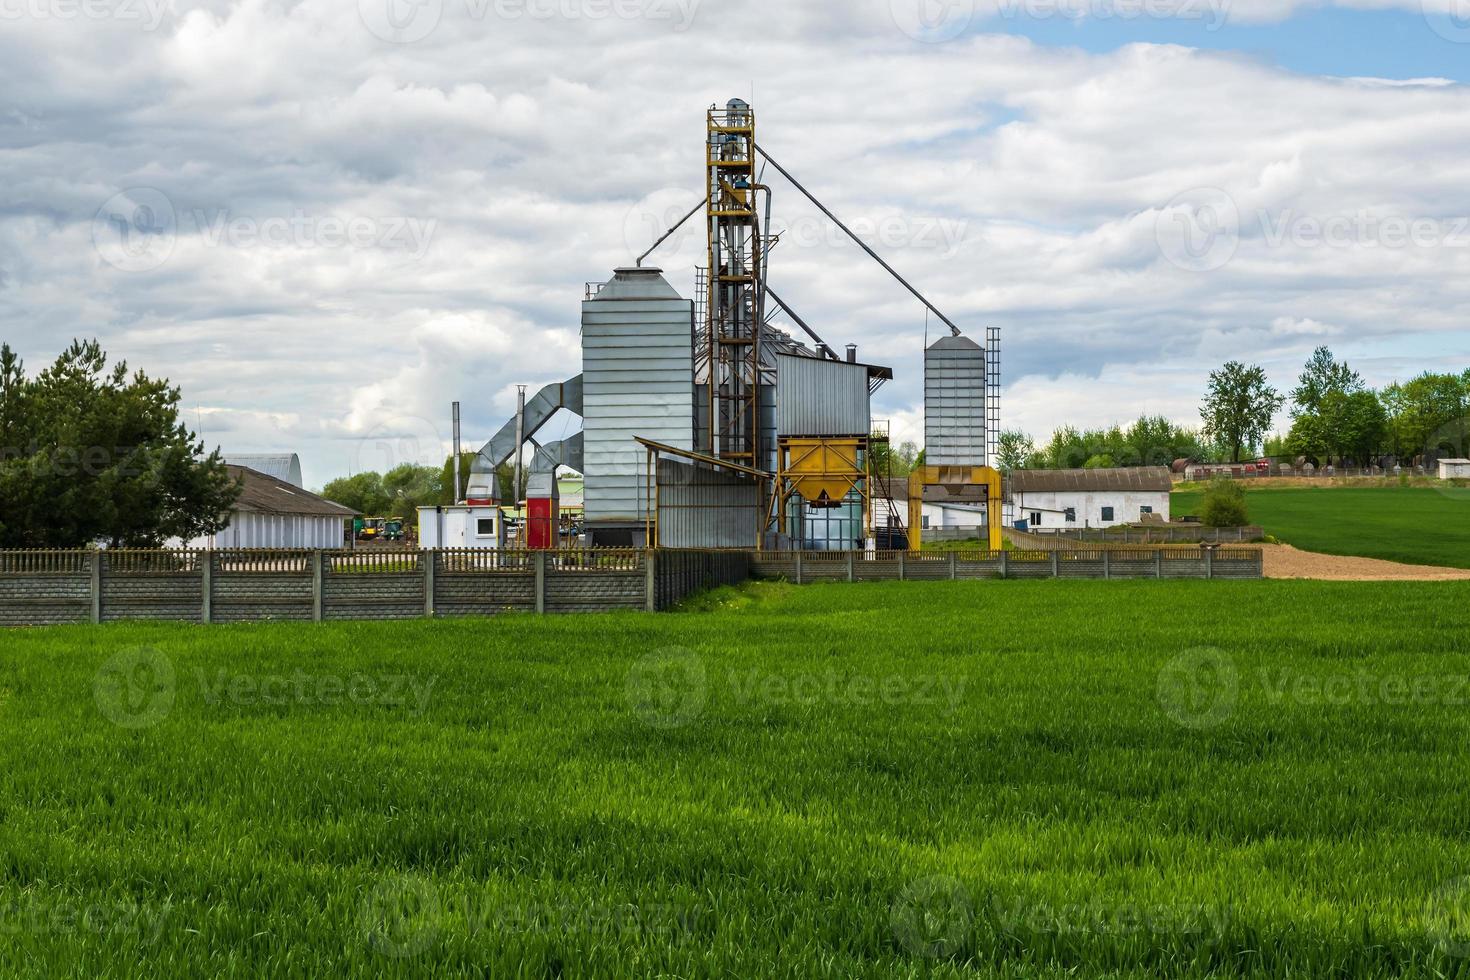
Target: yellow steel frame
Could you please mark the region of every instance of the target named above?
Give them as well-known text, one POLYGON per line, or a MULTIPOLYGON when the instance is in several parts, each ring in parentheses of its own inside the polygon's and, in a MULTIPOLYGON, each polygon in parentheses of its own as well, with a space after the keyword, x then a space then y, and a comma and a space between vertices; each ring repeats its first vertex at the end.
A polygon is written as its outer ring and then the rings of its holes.
POLYGON ((749 106, 734 117, 728 110, 710 109, 707 118, 706 157, 708 256, 707 340, 709 352, 709 444, 713 454, 724 460, 741 462, 753 467, 760 464, 760 348, 754 336, 760 325, 752 322, 749 342, 722 336, 719 318, 721 284, 740 283, 754 289, 762 261, 760 237, 756 230, 755 194, 756 160, 754 111, 749 106), (722 276, 716 265, 717 226, 724 220, 751 226, 750 274, 742 276, 722 276), (722 432, 719 375, 722 364, 731 370, 730 390, 744 389, 738 406, 732 405, 727 432, 722 432), (741 136, 745 157, 726 160, 715 148, 720 145, 714 137, 728 134, 741 136), (750 444, 733 451, 727 443, 746 426, 751 432, 750 444), (735 189, 726 176, 745 175, 753 187, 748 190, 735 189))
POLYGON ((853 491, 861 495, 865 536, 872 537, 872 521, 870 475, 863 460, 870 457, 869 449, 870 439, 862 437, 824 438, 782 437, 778 447, 778 471, 776 477, 776 492, 772 499, 772 517, 780 533, 787 534, 787 506, 791 498, 799 496, 808 501, 819 499, 823 489, 827 490, 829 500, 843 500, 853 491))
POLYGON ((1001 474, 993 468, 980 466, 975 467, 923 466, 914 470, 909 481, 909 520, 908 537, 910 550, 919 551, 922 547, 922 509, 924 489, 930 486, 981 486, 987 489, 986 511, 989 547, 993 552, 1003 548, 1002 531, 1002 485, 1001 474))

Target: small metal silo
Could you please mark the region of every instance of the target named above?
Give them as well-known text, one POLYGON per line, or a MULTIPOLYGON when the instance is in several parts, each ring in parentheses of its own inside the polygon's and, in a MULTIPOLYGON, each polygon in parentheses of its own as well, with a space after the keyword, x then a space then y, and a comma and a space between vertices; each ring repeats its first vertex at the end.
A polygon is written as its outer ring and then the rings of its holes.
POLYGON ((968 337, 942 337, 925 351, 925 437, 926 463, 931 466, 979 466, 987 464, 987 362, 985 349, 968 337))

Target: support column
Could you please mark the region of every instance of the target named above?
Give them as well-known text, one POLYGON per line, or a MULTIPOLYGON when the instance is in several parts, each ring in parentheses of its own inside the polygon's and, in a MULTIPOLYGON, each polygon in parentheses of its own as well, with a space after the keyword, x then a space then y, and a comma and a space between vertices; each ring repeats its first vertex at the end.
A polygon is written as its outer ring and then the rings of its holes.
POLYGON ((536 551, 533 555, 533 563, 535 579, 534 591, 536 612, 543 615, 546 611, 546 551, 536 551))
POLYGON ((91 555, 90 572, 90 621, 95 624, 102 621, 101 613, 102 605, 102 570, 103 552, 99 549, 94 548, 91 555))
POLYGON ((313 621, 320 622, 324 619, 324 556, 322 550, 314 550, 312 554, 311 563, 313 608, 313 621))
POLYGON ((212 623, 212 604, 213 576, 215 556, 211 549, 202 553, 200 566, 201 584, 201 623, 206 624, 212 623))
POLYGON ((645 572, 646 612, 658 612, 657 554, 652 548, 644 551, 645 572))

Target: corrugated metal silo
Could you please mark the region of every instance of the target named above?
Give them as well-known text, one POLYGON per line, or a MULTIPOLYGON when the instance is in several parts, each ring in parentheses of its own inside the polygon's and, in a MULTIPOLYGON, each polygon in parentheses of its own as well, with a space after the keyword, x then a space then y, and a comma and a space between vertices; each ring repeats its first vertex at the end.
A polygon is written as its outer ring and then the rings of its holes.
POLYGON ((590 530, 630 528, 635 542, 647 517, 645 451, 634 439, 641 437, 686 450, 693 449, 693 302, 681 297, 656 268, 620 268, 595 296, 583 303, 582 326, 584 402, 585 517, 590 530))
POLYGON ((927 464, 934 466, 986 466, 986 354, 983 347, 966 337, 944 337, 929 347, 925 354, 925 447, 927 464))

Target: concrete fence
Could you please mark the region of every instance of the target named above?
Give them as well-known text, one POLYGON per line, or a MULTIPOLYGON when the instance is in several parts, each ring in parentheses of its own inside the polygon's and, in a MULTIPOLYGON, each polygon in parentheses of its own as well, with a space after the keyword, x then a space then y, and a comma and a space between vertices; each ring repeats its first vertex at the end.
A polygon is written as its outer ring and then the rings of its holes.
POLYGON ((1007 529, 1004 533, 1016 544, 1047 550, 1058 547, 1065 549, 1089 543, 1124 545, 1209 544, 1239 544, 1261 541, 1265 535, 1264 528, 1256 526, 1218 528, 1185 524, 1169 524, 1156 527, 1133 527, 1121 530, 1103 529, 1032 529, 1026 532, 1007 529))
POLYGON ((462 550, 371 552, 319 551, 0 551, 0 627, 136 620, 169 620, 202 623, 408 619, 422 617, 488 616, 508 612, 559 613, 670 609, 695 592, 756 577, 782 577, 795 582, 977 579, 990 578, 1260 578, 1263 570, 1260 549, 1159 549, 985 552, 771 552, 598 549, 545 552, 462 550))
POLYGON ((153 620, 217 623, 275 620, 373 620, 492 615, 505 612, 556 613, 668 609, 696 590, 749 578, 748 559, 740 553, 593 549, 553 552, 464 550, 372 552, 305 551, 49 551, 0 552, 0 626, 153 620))
POLYGON ((785 579, 793 583, 1002 579, 1254 579, 1263 578, 1263 554, 1260 549, 1238 548, 1205 549, 1195 548, 1102 548, 1098 549, 952 552, 769 552, 752 555, 751 570, 756 577, 785 579))

